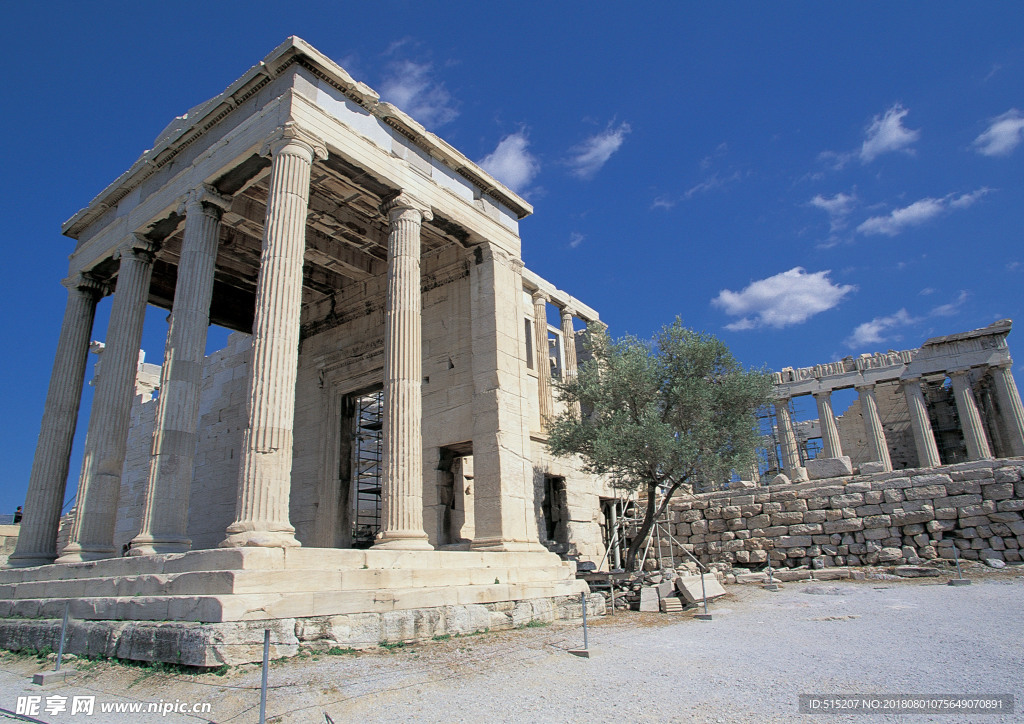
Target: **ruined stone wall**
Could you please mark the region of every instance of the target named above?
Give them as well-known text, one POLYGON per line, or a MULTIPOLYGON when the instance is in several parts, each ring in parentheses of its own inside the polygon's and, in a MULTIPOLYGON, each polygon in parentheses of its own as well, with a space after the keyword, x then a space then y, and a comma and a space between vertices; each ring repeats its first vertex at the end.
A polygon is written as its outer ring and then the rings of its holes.
POLYGON ((20 531, 20 524, 12 525, 0 525, 0 566, 5 565, 10 555, 14 552, 20 531))
MULTIPOLYGON (((893 467, 897 469, 917 467, 918 459, 910 422, 909 411, 904 395, 897 383, 879 383, 875 389, 878 409, 893 467)), ((852 464, 856 467, 863 463, 872 461, 860 399, 855 399, 844 413, 836 418, 836 425, 839 433, 843 454, 850 456, 852 464)))
POLYGON ((952 559, 955 544, 963 558, 1020 561, 1024 547, 1024 481, 1024 458, 972 462, 929 469, 916 469, 790 485, 702 494, 673 502, 669 514, 674 538, 705 562, 720 561, 740 566, 763 564, 771 556, 774 566, 826 566, 889 564, 941 558, 952 559))

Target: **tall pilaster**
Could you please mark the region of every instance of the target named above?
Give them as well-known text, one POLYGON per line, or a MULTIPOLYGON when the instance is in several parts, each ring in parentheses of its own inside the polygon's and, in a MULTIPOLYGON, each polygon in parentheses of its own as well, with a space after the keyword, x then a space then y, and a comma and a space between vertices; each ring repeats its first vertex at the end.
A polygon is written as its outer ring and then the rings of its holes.
POLYGON ((819 424, 823 446, 822 454, 824 458, 837 458, 842 456, 841 444, 832 406, 830 390, 812 394, 815 398, 819 419, 819 424))
POLYGON ((77 511, 69 542, 58 562, 75 562, 117 556, 113 542, 122 471, 125 458, 132 400, 134 396, 142 331, 149 294, 155 248, 152 242, 139 237, 120 251, 120 263, 99 377, 90 415, 77 498, 77 511))
POLYGON ((991 368, 991 373, 997 397, 997 402, 1005 431, 1010 455, 1015 456, 1024 456, 1024 408, 1012 371, 1012 362, 1008 361, 991 368))
POLYGON ((97 300, 102 292, 102 285, 89 277, 79 275, 66 281, 68 296, 45 404, 40 432, 35 452, 17 545, 8 562, 9 567, 27 567, 52 563, 56 557, 56 540, 65 492, 72 444, 77 421, 97 300))
POLYGON ((901 380, 906 401, 908 406, 918 459, 918 466, 923 467, 935 467, 940 465, 941 461, 927 409, 926 401, 922 390, 920 377, 913 377, 901 380))
POLYGON ((540 427, 543 431, 553 415, 553 403, 551 385, 550 346, 549 348, 546 307, 548 297, 542 291, 536 290, 532 296, 534 307, 534 332, 535 360, 538 383, 538 401, 540 417, 540 427))
POLYGON ((806 469, 800 465, 800 458, 798 445, 792 423, 791 415, 789 409, 790 398, 782 398, 775 401, 777 424, 784 471, 789 478, 794 481, 806 479, 806 469))
POLYGON ((474 469, 474 549, 496 551, 544 551, 538 540, 534 502, 533 467, 529 454, 530 438, 528 377, 522 352, 525 343, 522 260, 493 244, 484 242, 474 249, 475 262, 470 267, 471 351, 473 388, 472 409, 472 434, 474 469))
POLYGON ((183 205, 186 218, 184 236, 162 369, 150 468, 140 532, 131 542, 131 555, 141 555, 187 551, 190 546, 187 531, 190 486, 193 470, 203 365, 219 236, 220 215, 229 205, 229 201, 217 195, 212 189, 204 187, 190 192, 183 205))
POLYGON ((860 399, 867 438, 868 450, 871 457, 871 462, 881 462, 884 471, 892 471, 892 466, 883 426, 879 416, 875 392, 873 384, 856 386, 860 399))
POLYGON ((229 526, 222 547, 260 546, 269 547, 298 547, 289 518, 295 391, 297 368, 305 236, 311 168, 315 158, 327 158, 324 144, 288 122, 263 149, 271 155, 272 162, 255 309, 248 418, 241 449, 235 521, 229 526))
POLYGON ((384 353, 384 389, 381 529, 374 548, 432 550, 423 526, 422 374, 421 285, 421 223, 432 218, 430 209, 403 192, 382 207, 389 220, 388 253, 388 273, 385 312, 384 353))
POLYGON ((993 457, 987 440, 970 384, 968 369, 948 372, 951 381, 957 410, 960 420, 969 460, 974 461, 993 457))

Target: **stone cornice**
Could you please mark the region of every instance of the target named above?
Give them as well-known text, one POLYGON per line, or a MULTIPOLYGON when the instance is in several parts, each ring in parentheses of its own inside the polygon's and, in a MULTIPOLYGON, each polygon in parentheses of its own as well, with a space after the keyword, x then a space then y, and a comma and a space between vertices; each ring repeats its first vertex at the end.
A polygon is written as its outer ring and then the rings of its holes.
POLYGON ((381 102, 378 94, 365 84, 354 80, 345 70, 300 38, 291 36, 216 97, 194 108, 171 123, 157 138, 152 149, 144 152, 134 164, 63 225, 61 232, 73 238, 150 176, 219 123, 235 109, 294 64, 339 90, 346 96, 480 189, 481 193, 490 196, 510 209, 521 219, 534 211, 530 204, 495 179, 452 146, 424 128, 407 114, 390 104, 381 102))

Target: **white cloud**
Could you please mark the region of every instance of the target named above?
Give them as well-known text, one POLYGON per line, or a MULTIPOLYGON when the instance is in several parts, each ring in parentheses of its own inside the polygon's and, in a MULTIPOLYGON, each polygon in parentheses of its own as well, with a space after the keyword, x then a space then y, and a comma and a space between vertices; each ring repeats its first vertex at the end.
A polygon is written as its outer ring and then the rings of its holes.
POLYGON ((529 141, 524 130, 502 138, 493 152, 478 162, 483 169, 517 192, 522 192, 532 181, 540 169, 540 164, 536 157, 528 151, 529 141))
POLYGON ((857 227, 857 231, 865 235, 880 235, 895 236, 910 227, 923 224, 950 210, 967 208, 980 198, 992 190, 986 188, 982 188, 973 192, 961 194, 950 194, 939 199, 928 197, 917 201, 907 206, 894 210, 887 215, 870 217, 857 227))
POLYGON ((622 145, 626 136, 631 130, 630 125, 624 122, 613 128, 610 124, 605 131, 591 136, 578 145, 570 149, 571 156, 567 161, 574 175, 582 179, 589 179, 593 177, 622 145))
POLYGON ((863 143, 860 152, 860 158, 863 163, 868 163, 884 153, 902 150, 911 150, 907 148, 920 137, 920 131, 905 128, 902 124, 902 119, 910 112, 897 103, 886 111, 883 115, 875 117, 866 132, 866 138, 863 143))
POLYGON ((941 305, 935 307, 929 312, 929 316, 952 316, 958 313, 959 309, 970 296, 966 290, 961 290, 957 299, 953 302, 941 305))
POLYGON ((571 249, 575 249, 581 245, 585 239, 584 235, 578 232, 572 232, 570 236, 569 246, 571 249))
POLYGON ((381 85, 381 97, 409 114, 416 120, 427 127, 439 127, 455 119, 459 113, 455 101, 443 84, 434 80, 431 75, 432 65, 428 63, 419 63, 409 60, 400 60, 390 64, 387 75, 381 85))
POLYGON ((1018 109, 1012 109, 991 120, 988 128, 976 138, 973 143, 978 153, 988 156, 1002 156, 1009 155, 1021 142, 1024 137, 1024 115, 1018 109))
POLYGON ((710 177, 687 190, 682 197, 685 199, 689 199, 698 194, 707 192, 718 189, 741 179, 742 175, 739 171, 735 171, 730 175, 725 177, 721 176, 716 172, 710 177))
POLYGON ((814 315, 832 308, 839 304, 847 294, 856 290, 854 285, 835 285, 828 277, 830 270, 808 273, 800 266, 787 271, 752 283, 740 291, 721 290, 718 296, 712 300, 712 305, 723 309, 726 314, 742 318, 727 325, 726 330, 739 331, 762 327, 780 328, 803 322, 814 315))
POLYGON ((847 217, 856 204, 856 197, 841 192, 828 199, 819 194, 810 200, 809 204, 814 207, 823 210, 830 216, 830 231, 835 232, 845 227, 847 217))
POLYGON ((858 325, 845 343, 849 347, 855 349, 878 345, 890 340, 899 340, 899 335, 889 335, 890 331, 896 328, 909 325, 917 321, 909 315, 906 309, 901 309, 894 314, 882 317, 877 317, 868 322, 858 325))

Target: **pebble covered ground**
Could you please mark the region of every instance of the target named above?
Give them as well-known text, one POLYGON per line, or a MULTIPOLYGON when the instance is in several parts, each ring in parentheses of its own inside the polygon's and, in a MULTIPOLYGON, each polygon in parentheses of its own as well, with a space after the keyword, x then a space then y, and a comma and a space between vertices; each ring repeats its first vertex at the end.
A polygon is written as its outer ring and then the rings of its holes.
MULTIPOLYGON (((583 644, 579 622, 476 635, 357 654, 312 654, 272 664, 269 672, 268 721, 287 723, 326 722, 325 713, 335 722, 837 722, 1024 722, 1024 617, 1024 570, 1015 566, 1001 571, 971 570, 971 586, 948 587, 944 578, 790 582, 774 593, 752 584, 728 586, 729 595, 711 605, 712 621, 694 620, 691 614, 622 613, 596 621, 589 631, 591 658, 579 658, 567 652, 583 644), (798 694, 1012 694, 1016 714, 851 715, 799 714, 798 694)), ((43 722, 256 722, 258 714, 260 669, 254 665, 236 667, 225 674, 181 675, 108 663, 94 664, 64 686, 39 692, 26 678, 45 667, 34 659, 6 654, 0 659, 0 709, 13 712, 18 694, 94 694, 98 701, 195 701, 212 703, 209 717, 144 715, 36 716, 43 722)))

